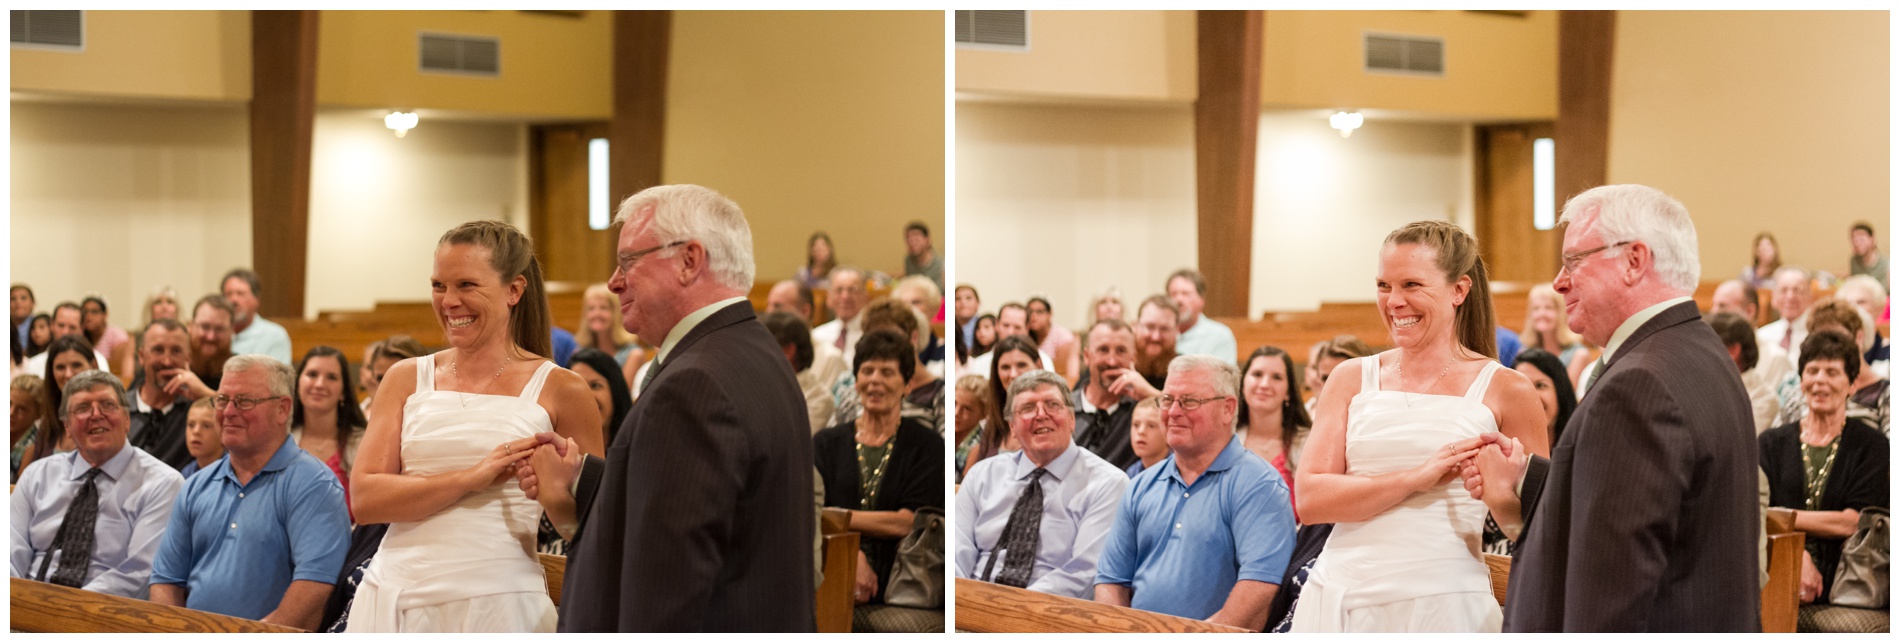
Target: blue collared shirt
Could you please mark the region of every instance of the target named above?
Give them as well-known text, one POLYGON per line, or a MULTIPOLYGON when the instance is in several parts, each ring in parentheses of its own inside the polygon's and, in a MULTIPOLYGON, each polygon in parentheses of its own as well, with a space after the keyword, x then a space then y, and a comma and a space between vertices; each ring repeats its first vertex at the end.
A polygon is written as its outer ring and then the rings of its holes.
POLYGON ((292 581, 303 580, 332 584, 336 581, 349 545, 349 520, 341 486, 330 468, 287 439, 249 484, 240 484, 228 456, 186 481, 170 520, 151 575, 152 584, 184 585, 187 590, 186 607, 250 619, 260 619, 276 609, 292 581))
MULTIPOLYGON (((1129 479, 1111 464, 1073 443, 1049 464, 1040 484, 1043 489, 1043 515, 1039 524, 1040 541, 1026 589, 1082 599, 1091 598, 1097 562, 1129 479)), ((997 547, 1016 503, 1028 487, 1030 476, 1037 466, 1020 451, 983 459, 969 470, 957 496, 956 577, 991 581, 983 573, 997 547)), ((991 570, 991 577, 1001 572, 1007 557, 1007 550, 991 570)))
MULTIPOLYGON (((140 599, 147 598, 147 583, 154 558, 183 479, 174 469, 141 450, 126 444, 100 467, 103 473, 94 479, 100 503, 94 530, 94 546, 82 589, 140 599)), ((42 560, 49 554, 66 513, 91 467, 76 450, 53 455, 28 465, 10 499, 10 576, 37 580, 42 560)), ((56 554, 45 575, 50 580, 59 568, 56 554)))
POLYGON ((1177 339, 1176 346, 1177 353, 1183 355, 1208 355, 1234 363, 1238 361, 1237 342, 1235 336, 1229 327, 1202 314, 1189 330, 1180 334, 1177 339))
POLYGON ((265 318, 260 314, 255 314, 251 324, 242 331, 236 332, 232 339, 232 355, 257 354, 269 356, 288 365, 294 365, 291 355, 291 341, 285 328, 265 318))
POLYGON ((1130 484, 1100 560, 1096 583, 1132 586, 1132 608, 1203 620, 1219 611, 1238 580, 1249 580, 1279 585, 1295 544, 1296 528, 1286 484, 1272 467, 1244 448, 1237 437, 1233 438, 1192 486, 1184 484, 1173 455, 1136 477, 1130 484))

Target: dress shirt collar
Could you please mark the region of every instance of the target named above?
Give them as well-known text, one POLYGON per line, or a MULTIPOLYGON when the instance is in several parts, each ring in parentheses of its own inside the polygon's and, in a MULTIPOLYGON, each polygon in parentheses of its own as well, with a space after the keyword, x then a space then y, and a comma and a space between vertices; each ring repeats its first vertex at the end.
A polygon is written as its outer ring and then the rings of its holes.
POLYGON ((1113 413, 1119 408, 1122 403, 1131 399, 1127 396, 1120 396, 1115 403, 1104 409, 1099 408, 1095 406, 1088 400, 1088 396, 1085 389, 1075 390, 1075 397, 1078 402, 1078 411, 1086 413, 1094 413, 1098 411, 1105 411, 1109 413, 1113 413))
POLYGON ((1607 365, 1615 353, 1622 345, 1635 331, 1665 310, 1686 301, 1694 301, 1689 297, 1684 296, 1669 299, 1655 304, 1639 311, 1624 321, 1613 334, 1603 351, 1601 358, 1602 364, 1607 365))
POLYGON ((703 321, 719 310, 734 303, 747 300, 743 297, 735 297, 716 302, 701 308, 689 314, 673 327, 666 337, 654 361, 656 363, 664 362, 671 351, 680 341, 703 321))
MULTIPOLYGON (((118 452, 99 467, 104 475, 114 481, 120 480, 134 458, 133 449, 129 444, 122 444, 118 452)), ((92 468, 91 464, 84 459, 79 450, 75 450, 59 454, 59 457, 68 457, 70 465, 67 477, 72 480, 79 480, 92 468)))
MULTIPOLYGON (((1047 471, 1047 475, 1055 479, 1058 483, 1065 479, 1079 458, 1080 449, 1071 441, 1064 451, 1047 466, 1043 468, 1047 471)), ((1027 456, 1026 452, 1018 451, 1012 457, 1016 459, 1015 474, 1014 479, 1021 480, 1027 479, 1038 466, 1027 456)))
MULTIPOLYGON (((1232 437, 1220 453, 1201 475, 1197 478, 1197 482, 1208 479, 1208 474, 1229 469, 1247 452, 1238 435, 1232 437)), ((1189 486, 1182 477, 1178 468, 1177 455, 1171 453, 1165 461, 1159 466, 1163 469, 1162 476, 1172 478, 1179 482, 1184 486, 1189 486)))

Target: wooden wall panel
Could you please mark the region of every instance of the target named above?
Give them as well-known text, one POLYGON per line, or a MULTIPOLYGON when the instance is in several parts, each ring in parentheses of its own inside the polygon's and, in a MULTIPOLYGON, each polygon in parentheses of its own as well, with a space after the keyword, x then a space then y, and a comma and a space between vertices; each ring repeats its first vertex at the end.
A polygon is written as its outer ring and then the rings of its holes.
MULTIPOLYGON (((547 280, 587 283, 606 281, 611 272, 617 229, 593 230, 589 224, 589 205, 588 146, 591 139, 609 136, 607 123, 592 124, 535 126, 530 129, 530 233, 535 240, 536 250, 547 280)), ((572 320, 557 320, 557 325, 572 324, 572 320)))
POLYGON ((1616 11, 1576 11, 1566 10, 1559 13, 1559 102, 1556 126, 1556 192, 1560 201, 1606 182, 1611 82, 1616 11))
MULTIPOLYGON (((1549 123, 1524 124, 1477 126, 1474 137, 1475 187, 1475 232, 1492 281, 1539 282, 1553 279, 1559 263, 1561 244, 1561 230, 1536 230, 1534 223, 1533 182, 1533 140, 1553 136, 1554 127, 1549 123)), ((1563 145, 1559 142, 1556 149, 1561 153, 1563 145)))
POLYGON ((610 141, 611 189, 610 198, 614 205, 643 189, 660 184, 664 135, 667 76, 672 15, 669 10, 617 11, 614 19, 613 106, 610 141))
POLYGON ((1195 104, 1195 139, 1199 269, 1208 281, 1205 314, 1209 316, 1246 316, 1250 285, 1255 172, 1264 16, 1261 10, 1244 11, 1198 11, 1198 98, 1195 104))
POLYGON ((302 317, 304 304, 312 146, 315 106, 316 51, 319 11, 254 11, 252 29, 253 95, 250 107, 252 219, 252 266, 261 279, 260 314, 270 317, 302 317))

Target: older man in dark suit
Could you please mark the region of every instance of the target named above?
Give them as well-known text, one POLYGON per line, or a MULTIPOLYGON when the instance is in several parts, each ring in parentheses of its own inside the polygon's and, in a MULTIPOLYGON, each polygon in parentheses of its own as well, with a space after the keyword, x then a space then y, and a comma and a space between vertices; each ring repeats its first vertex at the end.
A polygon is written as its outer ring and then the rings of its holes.
POLYGON ((521 479, 573 543, 557 628, 563 632, 632 631, 814 631, 812 539, 814 531, 812 446, 803 396, 778 344, 757 320, 746 296, 754 275, 749 226, 736 203, 699 185, 652 187, 620 205, 617 268, 608 285, 619 297, 625 328, 643 337, 664 340, 642 383, 643 392, 609 447, 606 461, 583 459, 572 443, 544 445, 520 472, 521 479))
POLYGON ((1662 192, 1640 185, 1613 185, 1588 190, 1566 203, 1563 265, 1553 285, 1564 296, 1571 328, 1605 351, 1585 376, 1583 398, 1547 461, 1511 452, 1509 442, 1485 448, 1466 471, 1468 485, 1498 513, 1513 514, 1520 496, 1525 527, 1512 567, 1504 625, 1505 631, 1643 631, 1760 632, 1756 545, 1761 526, 1757 501, 1757 453, 1750 407, 1742 382, 1720 339, 1702 322, 1690 294, 1696 286, 1699 268, 1694 227, 1684 206, 1662 192))

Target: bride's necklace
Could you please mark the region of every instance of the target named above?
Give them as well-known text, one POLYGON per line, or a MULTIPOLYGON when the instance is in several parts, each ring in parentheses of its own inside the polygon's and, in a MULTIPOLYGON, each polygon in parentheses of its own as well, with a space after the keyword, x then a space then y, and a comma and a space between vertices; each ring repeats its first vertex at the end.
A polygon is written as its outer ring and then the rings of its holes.
MULTIPOLYGON (((501 366, 497 371, 483 386, 474 390, 474 394, 478 396, 492 386, 512 360, 504 356, 501 366)), ((451 364, 451 371, 459 383, 463 382, 459 373, 460 354, 451 364)), ((468 394, 461 391, 456 391, 462 408, 466 408, 467 403, 470 399, 468 394)))
MULTIPOLYGON (((1457 361, 1454 359, 1449 361, 1441 372, 1417 397, 1413 397, 1411 393, 1401 390, 1400 391, 1405 400, 1407 408, 1411 407, 1415 401, 1421 399, 1429 393, 1443 378, 1448 373, 1450 366, 1457 361)), ((1403 365, 1402 360, 1395 365, 1398 371, 1400 387, 1404 385, 1403 365)))

